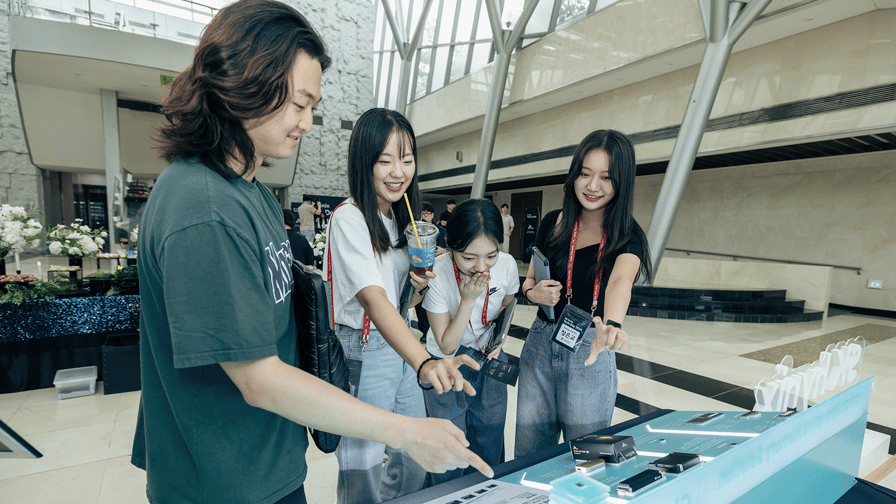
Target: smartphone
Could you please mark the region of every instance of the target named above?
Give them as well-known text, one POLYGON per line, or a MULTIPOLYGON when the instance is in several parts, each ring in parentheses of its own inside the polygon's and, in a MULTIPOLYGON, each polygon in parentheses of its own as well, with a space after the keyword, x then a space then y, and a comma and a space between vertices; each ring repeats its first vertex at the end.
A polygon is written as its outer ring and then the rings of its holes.
POLYGON ((703 425, 719 417, 723 416, 723 413, 715 412, 707 412, 696 416, 685 422, 685 424, 694 425, 703 425))

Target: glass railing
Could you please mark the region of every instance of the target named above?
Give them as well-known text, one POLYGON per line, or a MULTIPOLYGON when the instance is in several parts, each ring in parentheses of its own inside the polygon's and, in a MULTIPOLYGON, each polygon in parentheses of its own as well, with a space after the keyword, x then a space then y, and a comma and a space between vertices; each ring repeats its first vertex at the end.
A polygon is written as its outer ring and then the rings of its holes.
POLYGON ((170 40, 191 45, 197 44, 202 31, 217 11, 230 1, 210 0, 203 4, 187 0, 168 0, 164 1, 144 0, 10 0, 10 11, 11 15, 72 23, 110 29, 170 40))

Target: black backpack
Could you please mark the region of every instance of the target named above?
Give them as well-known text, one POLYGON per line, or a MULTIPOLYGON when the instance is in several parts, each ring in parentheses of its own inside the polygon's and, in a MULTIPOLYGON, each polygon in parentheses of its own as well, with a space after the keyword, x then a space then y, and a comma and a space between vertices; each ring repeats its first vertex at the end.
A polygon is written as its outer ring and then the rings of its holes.
MULTIPOLYGON (((299 368, 347 392, 350 391, 346 361, 342 347, 336 336, 331 319, 329 292, 329 284, 318 274, 307 270, 301 262, 295 260, 292 265, 292 272, 295 284, 292 297, 297 329, 297 349, 299 368)), ((324 453, 333 453, 339 442, 341 436, 309 428, 316 446, 324 453)))

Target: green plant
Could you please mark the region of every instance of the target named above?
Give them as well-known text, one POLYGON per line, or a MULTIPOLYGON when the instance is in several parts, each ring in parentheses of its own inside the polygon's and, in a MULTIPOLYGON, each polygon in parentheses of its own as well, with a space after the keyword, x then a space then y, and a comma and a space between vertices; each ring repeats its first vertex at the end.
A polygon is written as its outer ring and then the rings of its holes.
POLYGON ((111 272, 97 272, 92 274, 85 277, 86 279, 99 280, 111 280, 115 278, 116 274, 111 272))
POLYGON ((12 302, 13 304, 20 305, 26 300, 44 299, 51 300, 61 295, 72 294, 78 292, 78 287, 76 283, 68 279, 53 279, 55 280, 37 282, 33 288, 29 288, 19 285, 11 285, 7 286, 7 292, 0 297, 0 303, 12 302))
POLYGON ((125 292, 137 287, 138 283, 138 275, 137 268, 133 266, 129 266, 118 270, 115 274, 115 276, 112 280, 113 289, 116 293, 125 292))

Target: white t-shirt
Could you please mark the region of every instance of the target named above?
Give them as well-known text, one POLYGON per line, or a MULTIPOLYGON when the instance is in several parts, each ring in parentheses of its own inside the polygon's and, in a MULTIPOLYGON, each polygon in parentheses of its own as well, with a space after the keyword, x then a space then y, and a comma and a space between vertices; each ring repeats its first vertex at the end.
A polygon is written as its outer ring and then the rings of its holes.
POLYGON ((511 215, 502 216, 503 229, 505 236, 510 233, 510 229, 514 227, 514 221, 511 215))
MULTIPOLYGON (((375 253, 371 241, 368 227, 361 212, 348 198, 348 202, 333 213, 329 225, 329 236, 324 257, 324 272, 328 267, 327 260, 328 254, 332 259, 332 278, 334 313, 335 322, 356 329, 363 329, 363 309, 355 296, 363 288, 375 285, 384 289, 390 302, 397 308, 401 289, 410 269, 410 263, 406 248, 398 249, 393 248, 383 254, 375 253)), ((397 242, 399 235, 395 222, 378 212, 393 244, 397 242)))
MULTIPOLYGON (((423 308, 432 313, 449 313, 453 316, 457 311, 461 300, 460 293, 454 272, 451 252, 436 257, 433 271, 437 276, 429 282, 430 289, 423 301, 423 308)), ((508 254, 499 251, 498 262, 490 269, 491 277, 488 288, 490 294, 487 315, 489 322, 497 317, 505 296, 509 294, 516 294, 519 290, 519 273, 516 260, 508 254)), ((470 321, 460 344, 477 349, 477 344, 474 340, 474 331, 478 342, 484 345, 488 332, 482 322, 482 312, 486 294, 484 291, 476 300, 472 309, 470 321)), ((442 353, 431 329, 427 333, 427 349, 432 355, 443 358, 454 356, 442 353)), ((464 276, 463 280, 470 280, 464 276)))

